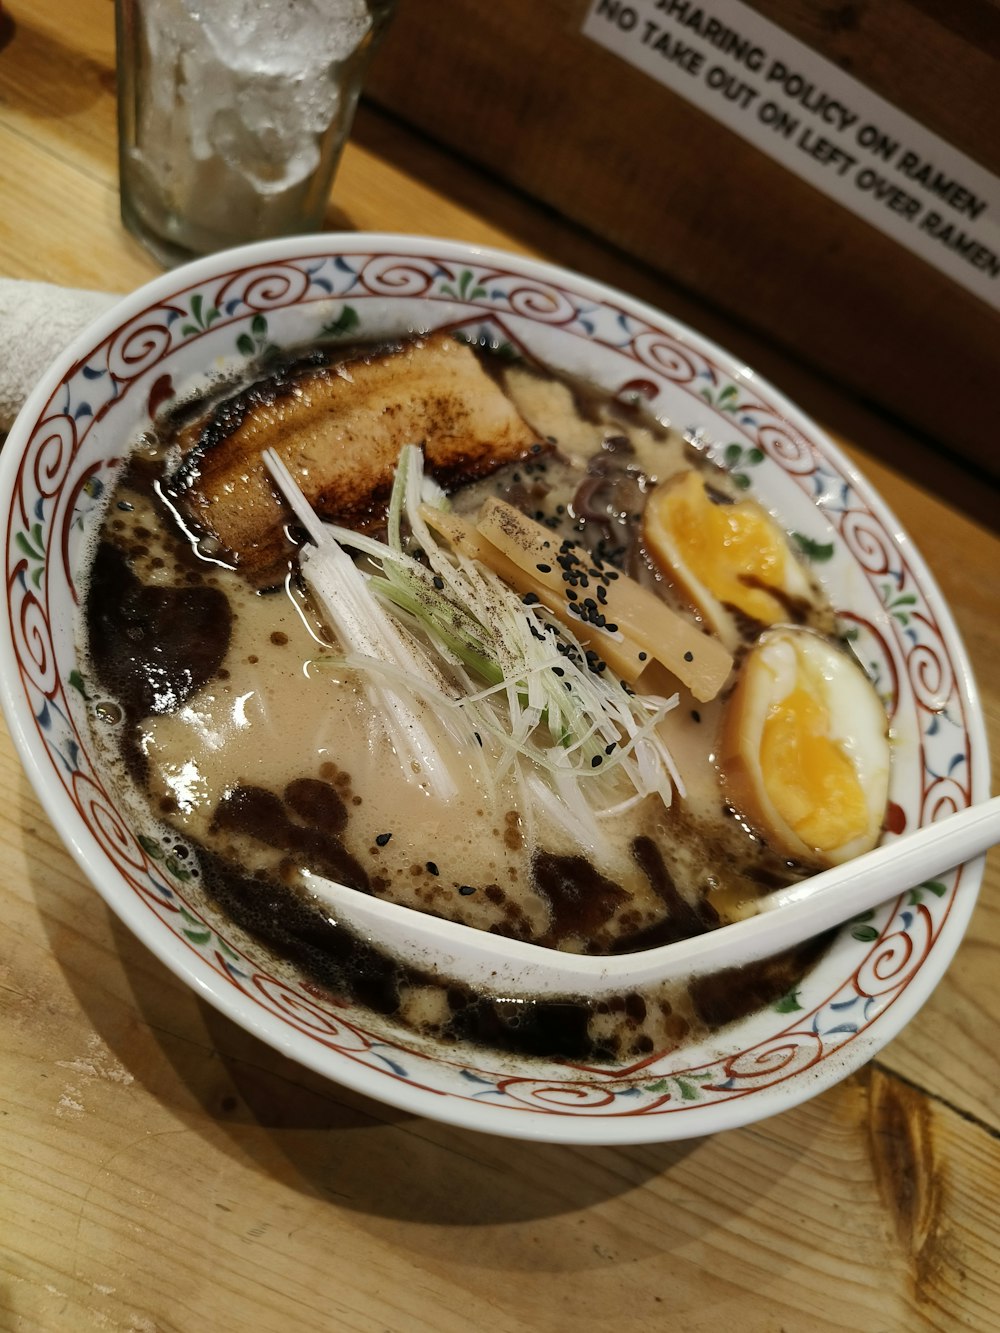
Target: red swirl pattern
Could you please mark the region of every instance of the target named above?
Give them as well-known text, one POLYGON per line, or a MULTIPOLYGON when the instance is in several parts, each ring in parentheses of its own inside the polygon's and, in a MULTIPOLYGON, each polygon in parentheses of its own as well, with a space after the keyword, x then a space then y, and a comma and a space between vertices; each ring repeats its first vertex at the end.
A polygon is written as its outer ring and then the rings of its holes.
POLYGON ((950 777, 941 777, 934 781, 925 794, 920 817, 921 824, 932 823, 964 808, 970 804, 970 794, 967 787, 962 785, 950 777))
POLYGON ((370 294, 412 298, 424 297, 431 292, 440 268, 435 262, 394 256, 378 256, 366 262, 361 275, 365 288, 370 294))
POLYGON ((842 536, 850 551, 868 574, 874 577, 890 576, 898 566, 898 559, 884 528, 877 524, 869 513, 855 510, 844 514, 840 527, 842 536))
POLYGON ((784 470, 794 475, 807 476, 815 470, 815 457, 809 442, 786 422, 780 419, 772 419, 759 427, 756 433, 758 447, 772 459, 780 464, 784 470))
POLYGON ((133 320, 116 334, 107 350, 107 368, 111 375, 119 381, 130 381, 158 363, 171 350, 172 342, 171 328, 163 321, 163 310, 154 309, 133 320))
POLYGON ((811 1031, 793 1030, 722 1061, 723 1077, 736 1081, 740 1092, 754 1091, 774 1085, 802 1072, 820 1062, 824 1055, 824 1045, 821 1035, 811 1031))
POLYGON ((675 341, 656 331, 647 331, 634 336, 631 346, 635 359, 645 366, 669 379, 672 383, 686 385, 692 383, 701 372, 701 368, 695 361, 693 353, 675 341))
POLYGON ((509 289, 506 294, 513 313, 531 318, 535 322, 552 325, 568 325, 577 318, 577 307, 564 293, 547 285, 532 285, 522 283, 509 289))
POLYGON ((103 788, 82 771, 78 770, 72 774, 71 787, 74 802, 103 849, 118 868, 136 873, 144 873, 148 866, 148 859, 131 830, 103 788))
POLYGON ((319 1036, 326 1042, 345 1052, 362 1052, 370 1050, 371 1042, 356 1027, 338 1018, 305 997, 301 989, 289 985, 270 974, 256 972, 250 982, 257 995, 263 998, 268 1007, 289 1021, 300 1031, 319 1036))
MULTIPOLYGON (((31 460, 32 478, 42 498, 49 499, 58 493, 79 443, 76 424, 71 417, 64 415, 55 415, 44 419, 32 434, 28 455, 31 460)), ((30 516, 24 511, 22 498, 22 510, 26 522, 30 522, 30 516)))
POLYGON ((14 637, 14 644, 22 674, 44 697, 52 698, 59 688, 58 665, 53 648, 50 627, 44 607, 28 585, 18 596, 19 573, 27 574, 27 562, 21 562, 14 570, 15 577, 9 585, 9 597, 12 614, 11 625, 14 637))
POLYGON ((952 696, 955 686, 953 670, 949 661, 929 642, 921 642, 913 646, 906 659, 908 678, 919 706, 933 713, 940 712, 952 696))
POLYGON ((234 302, 242 303, 251 311, 262 312, 295 304, 305 296, 311 283, 308 273, 295 264, 282 264, 242 270, 222 283, 215 294, 214 303, 217 308, 222 308, 234 302))
POLYGON ((933 943, 934 932, 933 923, 925 907, 921 905, 913 909, 913 919, 907 930, 897 930, 880 938, 854 976, 858 993, 867 997, 883 997, 904 987, 924 961, 933 943))
POLYGON ((617 1107, 614 1089, 601 1085, 521 1078, 506 1078, 498 1082, 497 1089, 515 1102, 537 1109, 561 1112, 584 1112, 591 1114, 603 1112, 611 1114, 620 1113, 623 1108, 617 1107))

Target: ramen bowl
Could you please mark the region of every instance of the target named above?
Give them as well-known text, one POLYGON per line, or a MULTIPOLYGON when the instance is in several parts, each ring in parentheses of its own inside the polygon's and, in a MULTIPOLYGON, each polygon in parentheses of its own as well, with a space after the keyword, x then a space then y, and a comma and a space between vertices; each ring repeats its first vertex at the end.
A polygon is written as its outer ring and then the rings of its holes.
POLYGON ((610 1144, 696 1137, 761 1119, 812 1097, 862 1065, 913 1017, 947 967, 966 929, 982 873, 981 860, 918 886, 842 928, 793 989, 762 1010, 707 1036, 623 1065, 546 1060, 419 1037, 325 992, 243 936, 198 893, 188 870, 136 824, 94 746, 77 642, 79 597, 85 582, 89 540, 126 453, 160 404, 211 374, 235 372, 265 349, 331 338, 353 342, 437 329, 510 347, 626 400, 636 398, 699 444, 792 532, 886 704, 894 744, 887 827, 900 834, 987 797, 988 761, 983 721, 967 658, 943 598, 915 548, 880 498, 818 427, 739 361, 666 315, 586 278, 528 259, 451 242, 387 235, 297 238, 219 254, 164 275, 116 304, 56 360, 27 403, 0 455, 0 486, 7 607, 0 638, 3 703, 26 769, 54 825, 104 900, 165 965, 231 1018, 283 1053, 342 1084, 404 1110, 483 1131, 539 1140, 610 1144))

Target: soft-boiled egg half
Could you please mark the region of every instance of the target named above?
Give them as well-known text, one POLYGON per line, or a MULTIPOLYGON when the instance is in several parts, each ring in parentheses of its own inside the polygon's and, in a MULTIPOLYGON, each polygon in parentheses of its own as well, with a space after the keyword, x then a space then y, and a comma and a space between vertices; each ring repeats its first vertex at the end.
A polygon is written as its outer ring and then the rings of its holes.
POLYGON ((775 848, 808 865, 823 866, 841 863, 873 847, 879 838, 887 802, 890 761, 886 714, 874 687, 854 658, 815 632, 795 627, 767 630, 746 657, 723 715, 719 756, 729 800, 746 822, 775 848))
POLYGON ((644 512, 643 531, 647 552, 731 651, 741 639, 733 618, 735 612, 765 627, 790 620, 793 604, 812 598, 807 576, 790 548, 787 535, 764 508, 750 498, 731 503, 714 498, 706 488, 704 474, 688 468, 659 483, 651 493, 644 512))

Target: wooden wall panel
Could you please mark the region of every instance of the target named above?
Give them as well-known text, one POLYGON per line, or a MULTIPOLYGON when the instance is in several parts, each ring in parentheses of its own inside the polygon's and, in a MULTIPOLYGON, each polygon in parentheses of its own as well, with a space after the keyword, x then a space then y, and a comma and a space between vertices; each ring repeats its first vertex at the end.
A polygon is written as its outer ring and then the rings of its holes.
MULTIPOLYGON (((1000 477, 993 404, 1000 379, 1000 314, 698 110, 579 33, 589 0, 405 0, 371 73, 371 98, 423 131, 755 328, 954 454, 1000 477)), ((814 4, 799 0, 760 0, 756 8, 989 169, 1000 175, 1000 11, 991 0, 961 0, 946 7, 919 0, 814 4)))

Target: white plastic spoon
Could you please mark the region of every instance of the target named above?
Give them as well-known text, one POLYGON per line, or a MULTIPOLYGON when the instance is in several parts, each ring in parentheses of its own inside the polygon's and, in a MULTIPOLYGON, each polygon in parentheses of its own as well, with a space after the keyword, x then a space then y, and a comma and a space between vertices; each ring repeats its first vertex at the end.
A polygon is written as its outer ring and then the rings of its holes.
POLYGON ((506 938, 394 904, 306 872, 307 887, 324 903, 333 919, 401 961, 434 974, 506 996, 574 995, 586 996, 632 989, 750 963, 806 940, 925 881, 978 856, 1000 841, 1000 797, 991 798, 845 863, 757 900, 754 916, 689 939, 636 953, 604 956, 574 954, 506 938))

